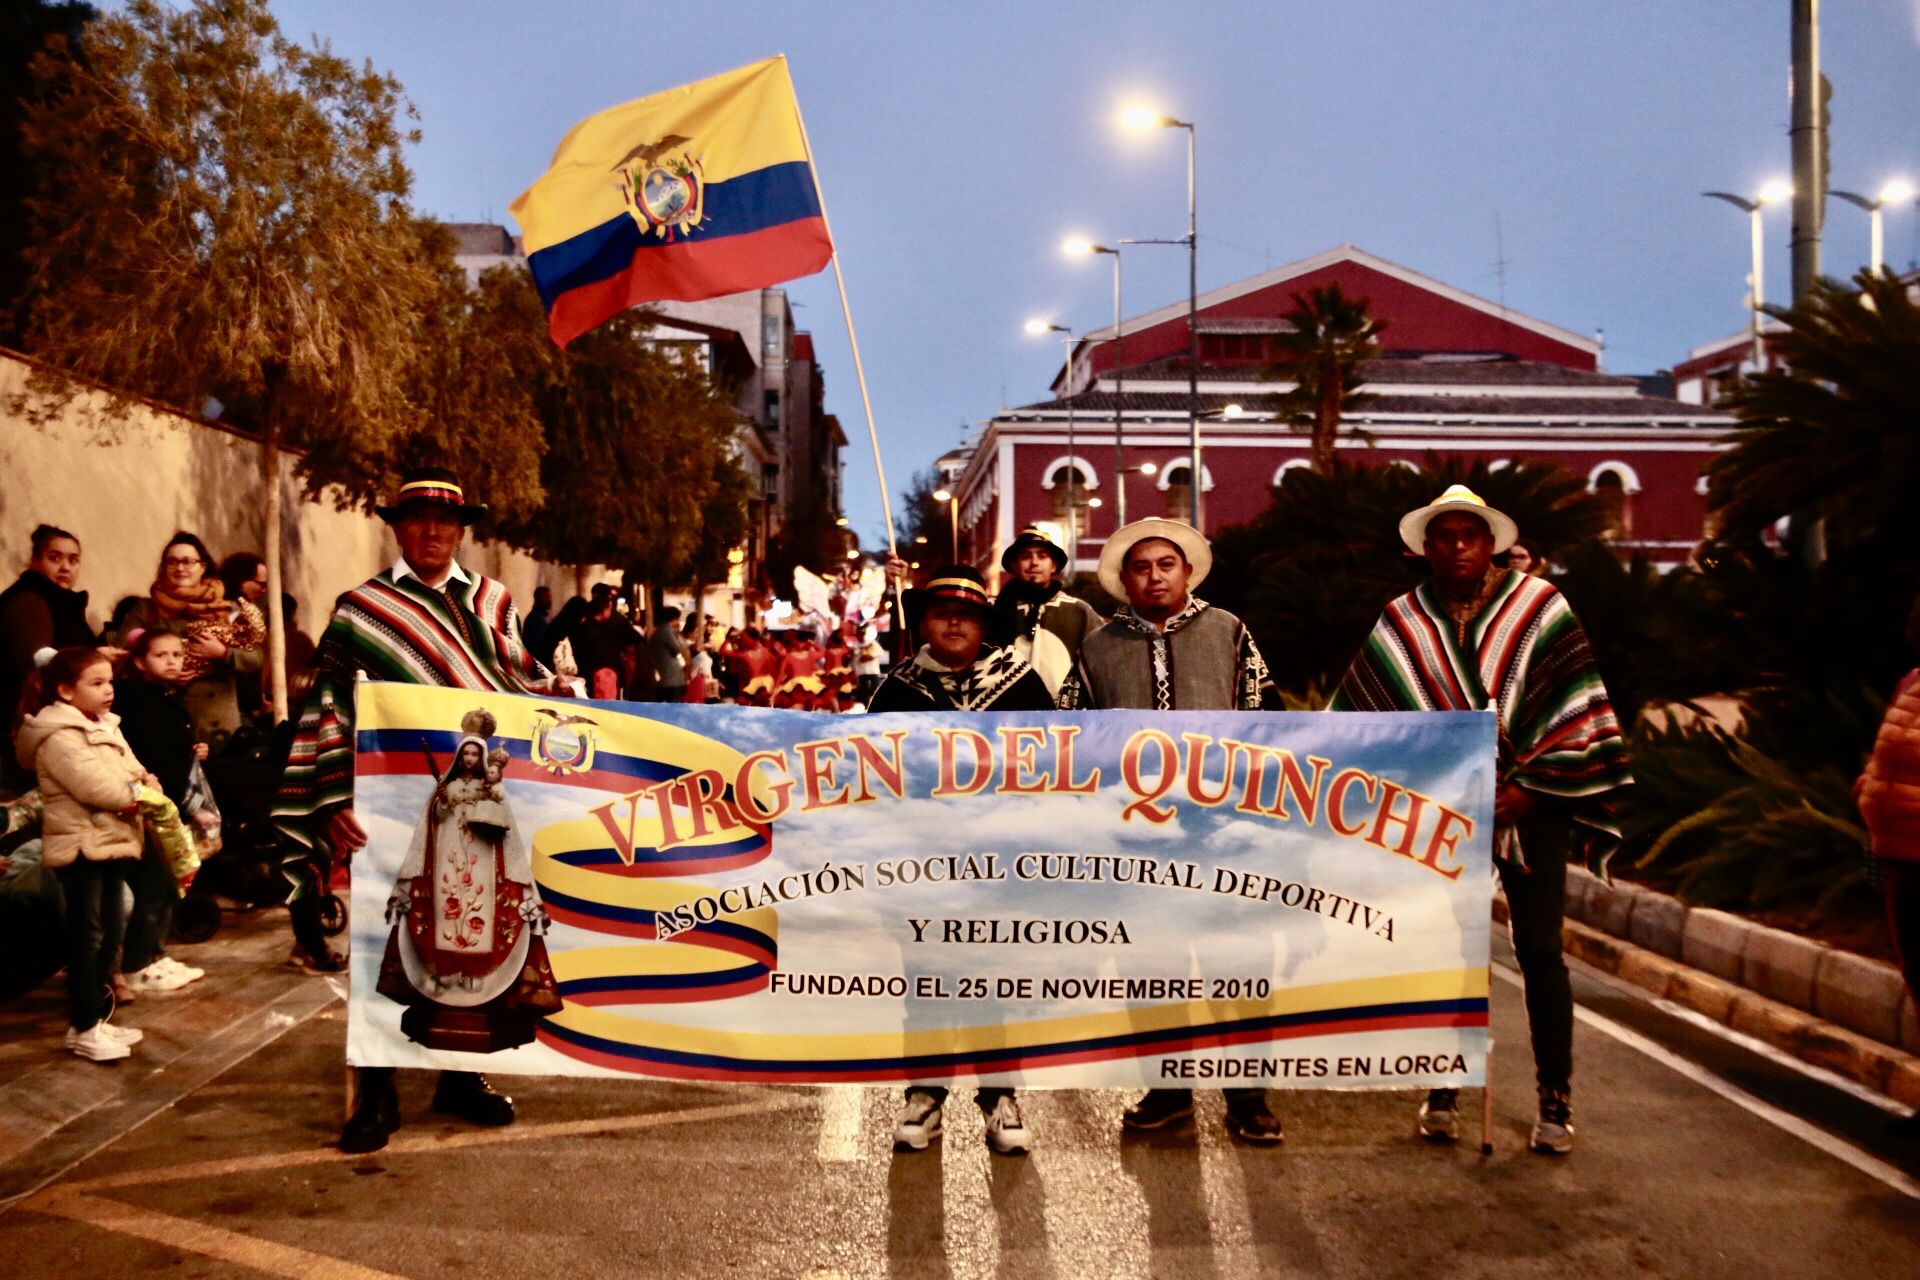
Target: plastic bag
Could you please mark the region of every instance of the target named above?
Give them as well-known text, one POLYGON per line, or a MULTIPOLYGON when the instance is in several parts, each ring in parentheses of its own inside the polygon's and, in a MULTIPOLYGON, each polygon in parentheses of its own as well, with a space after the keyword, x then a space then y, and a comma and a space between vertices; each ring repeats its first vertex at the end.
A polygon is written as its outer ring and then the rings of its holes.
POLYGON ((196 759, 190 768, 184 803, 181 815, 191 826, 202 861, 220 851, 222 844, 222 817, 211 787, 200 761, 196 759))

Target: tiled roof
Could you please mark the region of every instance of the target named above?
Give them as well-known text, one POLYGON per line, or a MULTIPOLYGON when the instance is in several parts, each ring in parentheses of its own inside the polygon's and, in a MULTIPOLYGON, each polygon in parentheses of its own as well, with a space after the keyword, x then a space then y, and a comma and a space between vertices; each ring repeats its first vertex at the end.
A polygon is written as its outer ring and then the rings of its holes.
MULTIPOLYGON (((1400 415, 1438 416, 1451 419, 1493 418, 1531 420, 1571 418, 1586 420, 1649 424, 1657 422, 1732 422, 1729 414, 1707 407, 1647 396, 1539 396, 1382 394, 1371 394, 1348 414, 1354 420, 1400 415)), ((1126 413, 1161 413, 1173 419, 1184 418, 1189 406, 1185 392, 1127 392, 1124 396, 1126 413)), ((1250 417, 1276 412, 1277 396, 1209 393, 1203 390, 1198 400, 1203 415, 1219 415, 1229 403, 1237 404, 1250 417)), ((1074 398, 1071 406, 1077 414, 1092 417, 1114 413, 1116 397, 1111 391, 1086 392, 1074 398)), ((1001 411, 1002 419, 1029 414, 1064 414, 1069 407, 1066 400, 1057 399, 1001 411)))
MULTIPOLYGON (((1386 356, 1362 363, 1362 381, 1378 384, 1446 385, 1451 386, 1636 387, 1636 378, 1575 369, 1548 362, 1481 358, 1441 359, 1386 356)), ((1126 380, 1182 381, 1186 378, 1187 362, 1183 354, 1125 368, 1121 373, 1126 380)), ((1257 380, 1264 367, 1257 363, 1226 365, 1202 361, 1201 381, 1210 379, 1257 380)))

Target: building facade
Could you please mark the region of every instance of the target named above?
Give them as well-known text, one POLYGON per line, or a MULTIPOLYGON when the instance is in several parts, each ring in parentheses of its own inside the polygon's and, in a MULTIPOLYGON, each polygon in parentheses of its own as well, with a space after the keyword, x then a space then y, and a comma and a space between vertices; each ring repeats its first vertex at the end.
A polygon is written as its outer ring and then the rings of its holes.
MULTIPOLYGON (((1383 354, 1361 370, 1368 399, 1348 416, 1339 451, 1350 460, 1421 468, 1431 454, 1500 463, 1554 463, 1582 478, 1609 508, 1612 540, 1666 568, 1683 562, 1703 536, 1706 513, 1702 472, 1732 420, 1721 410, 1648 392, 1643 380, 1601 372, 1599 342, 1499 306, 1348 245, 1205 294, 1198 309, 1202 519, 1213 530, 1248 521, 1265 509, 1289 471, 1309 465, 1310 439, 1278 416, 1275 398, 1292 384, 1261 379, 1295 295, 1336 282, 1347 296, 1366 298, 1382 330, 1383 354)), ((1191 518, 1187 305, 1184 300, 1084 336, 1076 346, 1071 384, 1062 370, 1049 399, 1002 411, 984 427, 957 479, 962 555, 984 569, 997 568, 1000 552, 1025 523, 1049 518, 1077 531, 1076 569, 1090 571, 1120 518, 1191 518)))

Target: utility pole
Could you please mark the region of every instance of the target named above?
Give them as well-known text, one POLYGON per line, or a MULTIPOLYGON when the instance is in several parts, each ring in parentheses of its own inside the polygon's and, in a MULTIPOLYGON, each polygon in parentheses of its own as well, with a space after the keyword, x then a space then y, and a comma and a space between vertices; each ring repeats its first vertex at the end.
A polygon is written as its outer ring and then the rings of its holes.
POLYGON ((1825 210, 1827 123, 1825 84, 1820 71, 1818 21, 1819 0, 1790 0, 1792 23, 1791 46, 1792 68, 1790 81, 1792 178, 1793 183, 1791 247, 1792 297, 1796 305, 1804 301, 1820 275, 1820 244, 1825 210))

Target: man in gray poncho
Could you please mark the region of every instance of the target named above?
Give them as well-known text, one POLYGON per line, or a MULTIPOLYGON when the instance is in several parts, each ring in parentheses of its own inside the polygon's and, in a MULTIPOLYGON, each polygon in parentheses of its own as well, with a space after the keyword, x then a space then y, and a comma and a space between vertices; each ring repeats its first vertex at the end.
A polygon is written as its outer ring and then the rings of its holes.
MULTIPOLYGON (((1209 542, 1190 525, 1157 518, 1133 522, 1113 534, 1103 549, 1098 574, 1109 595, 1128 601, 1111 620, 1084 640, 1075 669, 1059 692, 1062 709, 1136 708, 1157 711, 1191 710, 1258 711, 1272 694, 1267 668, 1246 626, 1234 614, 1212 607, 1192 594, 1212 566, 1209 542)), ((1269 1108, 1264 1089, 1226 1089, 1228 1133, 1246 1142, 1271 1145, 1283 1140, 1281 1121, 1269 1108)), ((1123 1123, 1131 1130, 1156 1130, 1192 1119, 1191 1091, 1153 1088, 1126 1112, 1123 1123)))

